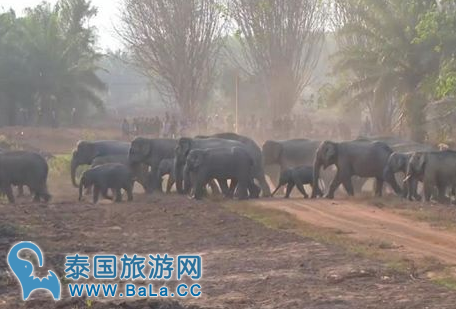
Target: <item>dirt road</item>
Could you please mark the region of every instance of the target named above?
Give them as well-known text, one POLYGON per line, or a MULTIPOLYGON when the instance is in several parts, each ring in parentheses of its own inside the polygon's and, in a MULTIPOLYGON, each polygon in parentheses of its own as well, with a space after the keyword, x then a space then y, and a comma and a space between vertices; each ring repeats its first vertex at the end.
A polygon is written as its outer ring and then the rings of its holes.
POLYGON ((362 202, 354 200, 305 200, 301 199, 286 199, 263 200, 250 202, 263 207, 285 211, 294 215, 299 219, 316 226, 336 229, 355 238, 363 240, 373 239, 390 242, 405 253, 422 257, 430 256, 452 265, 456 265, 456 234, 448 231, 438 229, 425 222, 419 222, 394 213, 390 210, 367 205, 362 202))
MULTIPOLYGON (((198 202, 174 195, 148 197, 136 194, 134 203, 111 204, 104 202, 95 206, 87 203, 67 202, 74 196, 68 195, 63 202, 39 205, 26 202, 15 205, 0 205, 0 225, 1 229, 0 246, 0 269, 4 270, 7 251, 14 242, 25 239, 37 242, 46 254, 46 268, 54 269, 60 278, 64 276, 65 253, 81 253, 90 254, 101 252, 112 254, 135 253, 146 256, 151 253, 167 252, 172 255, 184 253, 201 253, 204 260, 204 276, 200 282, 205 293, 199 299, 174 299, 185 305, 195 305, 202 308, 283 308, 343 309, 386 308, 392 309, 407 308, 451 309, 456 302, 456 294, 423 278, 410 278, 408 274, 395 272, 379 262, 348 253, 341 247, 323 244, 294 234, 267 228, 260 224, 231 212, 217 203, 208 201, 198 202)), ((58 302, 36 295, 36 299, 25 303, 19 299, 19 287, 16 281, 0 276, 0 308, 36 309, 40 308, 90 308, 80 304, 58 302)), ((121 306, 94 304, 91 308, 163 308, 140 303, 134 305, 130 302, 121 306)), ((174 288, 177 282, 167 281, 166 285, 174 288)), ((119 299, 113 303, 123 303, 126 299, 119 299)), ((68 300, 68 293, 64 293, 63 298, 68 300)), ((262 203, 273 205, 275 201, 262 203)))

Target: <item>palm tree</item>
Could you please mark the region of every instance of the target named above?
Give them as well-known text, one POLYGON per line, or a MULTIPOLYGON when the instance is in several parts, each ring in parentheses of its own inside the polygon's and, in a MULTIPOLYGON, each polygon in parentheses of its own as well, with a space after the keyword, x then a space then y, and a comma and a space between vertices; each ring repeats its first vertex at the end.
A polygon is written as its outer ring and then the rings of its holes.
POLYGON ((424 123, 424 107, 427 99, 426 84, 427 78, 433 74, 437 74, 439 66, 439 56, 427 42, 418 42, 414 39, 417 37, 416 29, 421 16, 436 5, 435 1, 393 0, 354 0, 358 5, 351 7, 351 12, 356 18, 351 19, 339 29, 339 34, 348 38, 356 37, 359 44, 347 44, 342 46, 340 51, 336 55, 336 71, 343 74, 344 78, 349 77, 350 81, 346 91, 351 100, 368 102, 373 120, 377 123, 377 131, 387 131, 392 129, 390 123, 389 128, 384 128, 381 124, 388 124, 391 114, 391 106, 398 105, 402 116, 407 122, 411 132, 411 138, 420 142, 425 138, 424 123))

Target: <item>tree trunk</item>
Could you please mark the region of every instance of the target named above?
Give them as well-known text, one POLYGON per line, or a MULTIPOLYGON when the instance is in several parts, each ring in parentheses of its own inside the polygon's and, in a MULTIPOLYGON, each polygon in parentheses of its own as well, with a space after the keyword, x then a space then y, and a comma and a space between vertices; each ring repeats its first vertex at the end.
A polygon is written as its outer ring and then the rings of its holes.
POLYGON ((425 105, 425 99, 422 94, 414 92, 409 92, 404 99, 404 104, 407 121, 409 127, 412 140, 420 143, 424 142, 426 134, 424 109, 425 105))

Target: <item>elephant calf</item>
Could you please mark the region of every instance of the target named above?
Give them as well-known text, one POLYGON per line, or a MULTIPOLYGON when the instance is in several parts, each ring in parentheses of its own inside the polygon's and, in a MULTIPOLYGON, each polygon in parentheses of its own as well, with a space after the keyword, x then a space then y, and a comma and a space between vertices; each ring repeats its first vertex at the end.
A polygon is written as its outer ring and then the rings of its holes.
POLYGON ((84 172, 81 178, 79 186, 79 200, 82 201, 83 189, 93 186, 93 203, 97 204, 100 192, 105 199, 112 199, 112 197, 108 196, 108 189, 110 189, 116 194, 115 198, 115 202, 121 202, 122 198, 121 189, 124 189, 127 193, 128 201, 132 201, 133 197, 132 193, 134 180, 133 179, 133 175, 131 171, 126 165, 117 163, 109 163, 94 167, 84 172))
POLYGON ((175 182, 174 173, 174 159, 164 159, 159 163, 158 170, 158 175, 161 180, 163 176, 168 175, 168 179, 166 189, 166 193, 170 193, 171 189, 175 182))
POLYGON ((278 186, 272 194, 273 197, 275 194, 282 186, 287 185, 286 193, 285 198, 289 198, 289 197, 295 185, 305 198, 309 197, 305 190, 303 185, 307 184, 308 185, 313 185, 313 166, 301 166, 299 167, 286 169, 281 173, 278 186))
POLYGON ((47 188, 48 165, 45 159, 37 153, 25 151, 8 151, 0 154, 0 190, 7 195, 7 197, 10 203, 14 203, 15 199, 12 190, 12 185, 21 186, 28 186, 30 190, 34 195, 34 201, 37 202, 41 200, 47 203, 51 197, 47 188))
MULTIPOLYGON (((205 187, 211 179, 216 179, 220 184, 225 183, 229 178, 233 184, 237 184, 238 199, 249 199, 249 191, 252 196, 258 196, 260 189, 254 184, 253 175, 253 170, 254 162, 252 158, 244 148, 238 147, 231 148, 218 148, 202 150, 203 149, 195 149, 190 151, 186 160, 186 167, 194 180, 194 198, 198 200, 202 198, 205 187)), ((224 188, 223 191, 228 192, 228 188, 224 188)))

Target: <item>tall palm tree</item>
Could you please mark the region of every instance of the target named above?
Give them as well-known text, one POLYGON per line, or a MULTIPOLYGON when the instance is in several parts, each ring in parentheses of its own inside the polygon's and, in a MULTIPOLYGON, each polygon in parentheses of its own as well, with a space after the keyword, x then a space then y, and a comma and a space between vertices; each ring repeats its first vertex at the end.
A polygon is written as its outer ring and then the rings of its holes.
POLYGON ((348 37, 355 37, 363 44, 345 44, 336 55, 337 60, 335 69, 351 79, 346 91, 352 99, 369 101, 373 110, 373 118, 379 117, 378 123, 387 123, 388 117, 385 112, 392 101, 400 103, 399 107, 410 128, 412 138, 420 142, 425 138, 424 123, 424 109, 425 103, 428 98, 425 90, 427 78, 433 74, 437 74, 439 66, 439 56, 427 42, 416 42, 416 30, 420 17, 435 5, 435 1, 395 0, 349 0, 357 2, 357 6, 352 6, 350 14, 354 14, 356 18, 349 20, 340 30, 339 34, 348 37))

